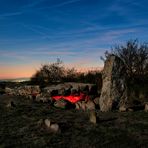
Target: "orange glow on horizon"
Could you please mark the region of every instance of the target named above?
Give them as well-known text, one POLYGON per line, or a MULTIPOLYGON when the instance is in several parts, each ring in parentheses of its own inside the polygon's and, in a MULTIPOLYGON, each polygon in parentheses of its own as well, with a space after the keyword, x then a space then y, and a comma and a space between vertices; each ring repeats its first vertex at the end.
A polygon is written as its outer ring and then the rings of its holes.
MULTIPOLYGON (((28 66, 29 65, 22 65, 16 66, 12 65, 14 66, 7 65, 3 66, 5 65, 0 65, 1 69, 0 67, 0 79, 8 79, 23 78, 30 78, 34 73, 35 75, 36 70, 37 70, 42 66, 37 65, 39 66, 35 65, 37 66, 32 65, 28 66)), ((74 67, 77 71, 78 72, 84 72, 84 73, 89 71, 102 70, 102 67, 97 66, 93 67, 89 67, 77 65, 76 67, 76 64, 71 64, 69 65, 64 65, 68 68, 70 68, 74 67)))
POLYGON ((35 72, 35 68, 34 68, 30 66, 2 66, 1 68, 0 75, 0 79, 8 79, 23 78, 28 78, 32 76, 35 72))

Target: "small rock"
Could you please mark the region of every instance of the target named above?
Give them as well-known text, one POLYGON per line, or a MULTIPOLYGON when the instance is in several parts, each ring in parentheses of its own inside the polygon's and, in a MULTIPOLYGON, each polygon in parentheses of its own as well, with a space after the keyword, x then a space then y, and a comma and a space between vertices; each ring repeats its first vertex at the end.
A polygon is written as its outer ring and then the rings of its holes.
POLYGON ((79 102, 76 103, 76 108, 75 109, 79 110, 80 108, 79 102))
POLYGON ((100 97, 96 97, 94 100, 94 103, 97 105, 99 105, 99 101, 100 97))
POLYGON ((84 110, 85 112, 86 108, 86 104, 83 100, 81 103, 81 107, 83 111, 84 110))
POLYGON ((51 124, 50 128, 52 132, 56 132, 55 133, 59 131, 59 126, 56 122, 55 124, 51 124))
POLYGON ((96 115, 95 111, 91 110, 89 114, 89 119, 91 123, 96 124, 96 115))
POLYGON ((45 119, 45 121, 44 122, 47 128, 50 128, 51 124, 51 123, 50 119, 45 119))
POLYGON ((86 109, 89 110, 95 110, 95 103, 94 105, 93 101, 89 100, 90 101, 87 101, 86 105, 86 109))
POLYGON ((125 108, 127 107, 121 106, 119 109, 120 112, 126 112, 127 109, 125 108))
POLYGON ((130 108, 129 107, 128 111, 133 112, 134 110, 130 108))
POLYGON ((50 131, 55 133, 59 131, 59 125, 56 123, 51 123, 51 120, 49 119, 45 119, 45 121, 44 122, 46 126, 50 131))

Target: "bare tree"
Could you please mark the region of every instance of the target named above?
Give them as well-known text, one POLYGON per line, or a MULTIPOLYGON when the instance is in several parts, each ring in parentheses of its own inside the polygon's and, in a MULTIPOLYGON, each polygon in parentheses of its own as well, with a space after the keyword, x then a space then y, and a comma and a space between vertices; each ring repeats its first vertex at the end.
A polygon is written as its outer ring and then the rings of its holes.
POLYGON ((107 59, 108 55, 113 54, 121 58, 124 63, 126 67, 127 73, 129 77, 138 76, 140 76, 148 74, 148 45, 146 43, 140 44, 139 44, 138 40, 128 40, 125 45, 116 45, 116 46, 112 48, 110 52, 105 52, 105 56, 107 59))
POLYGON ((32 76, 32 81, 36 82, 37 83, 51 83, 61 81, 64 74, 65 69, 64 68, 63 64, 61 60, 57 59, 58 60, 54 63, 42 65, 41 69, 37 71, 33 77, 32 76))

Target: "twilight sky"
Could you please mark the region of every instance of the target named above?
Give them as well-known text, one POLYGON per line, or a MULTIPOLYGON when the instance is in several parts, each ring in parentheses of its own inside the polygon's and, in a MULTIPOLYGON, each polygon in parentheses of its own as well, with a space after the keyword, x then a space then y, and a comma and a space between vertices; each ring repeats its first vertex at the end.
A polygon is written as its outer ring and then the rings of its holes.
POLYGON ((57 58, 60 58, 66 65, 70 67, 74 66, 80 70, 84 70, 92 67, 96 68, 102 67, 103 63, 100 59, 104 52, 116 44, 121 44, 130 39, 134 39, 138 38, 140 42, 147 42, 148 34, 148 0, 0 0, 0 79, 8 78, 29 77, 43 64, 50 62, 55 62, 57 58))

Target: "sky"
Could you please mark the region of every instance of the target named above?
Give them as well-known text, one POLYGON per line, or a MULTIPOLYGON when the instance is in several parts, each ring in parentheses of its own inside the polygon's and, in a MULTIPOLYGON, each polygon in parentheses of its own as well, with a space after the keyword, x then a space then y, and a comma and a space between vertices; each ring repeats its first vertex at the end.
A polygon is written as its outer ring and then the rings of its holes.
POLYGON ((147 42, 148 34, 148 1, 146 0, 0 0, 0 79, 26 77, 31 77, 41 66, 41 64, 45 64, 55 62, 57 58, 61 59, 67 67, 74 67, 83 71, 90 69, 98 69, 103 67, 103 61, 101 61, 100 56, 103 56, 105 51, 109 50, 117 44, 123 44, 130 39, 137 39, 141 42, 147 42))

